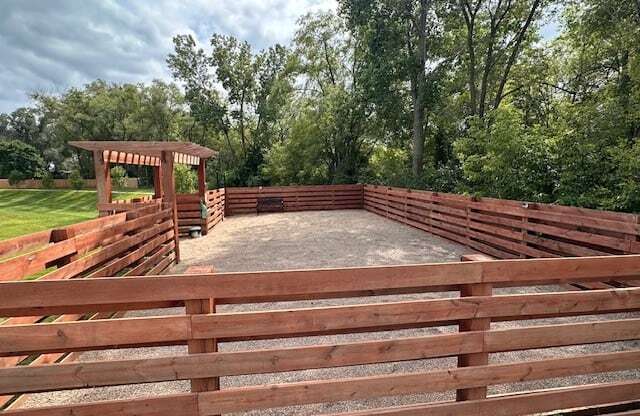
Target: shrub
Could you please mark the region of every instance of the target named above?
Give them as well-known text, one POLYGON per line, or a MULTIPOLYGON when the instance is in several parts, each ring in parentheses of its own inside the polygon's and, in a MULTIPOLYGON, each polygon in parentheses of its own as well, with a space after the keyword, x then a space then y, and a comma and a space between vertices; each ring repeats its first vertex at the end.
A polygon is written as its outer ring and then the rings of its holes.
POLYGON ((42 182, 42 188, 47 189, 53 189, 55 186, 53 176, 51 172, 46 171, 42 176, 41 180, 42 182))
POLYGON ((176 193, 194 193, 197 188, 197 176, 194 171, 190 169, 190 167, 183 165, 179 164, 174 166, 176 193))
POLYGON ((73 189, 79 190, 85 187, 85 182, 79 170, 74 170, 69 176, 69 182, 71 185, 73 189))
POLYGON ((23 173, 17 170, 12 170, 8 175, 8 180, 10 185, 13 186, 17 186, 21 181, 25 179, 23 173))
POLYGON ((119 166, 114 166, 116 167, 111 168, 110 173, 112 184, 112 186, 118 189, 125 188, 127 183, 127 172, 123 167, 119 166))

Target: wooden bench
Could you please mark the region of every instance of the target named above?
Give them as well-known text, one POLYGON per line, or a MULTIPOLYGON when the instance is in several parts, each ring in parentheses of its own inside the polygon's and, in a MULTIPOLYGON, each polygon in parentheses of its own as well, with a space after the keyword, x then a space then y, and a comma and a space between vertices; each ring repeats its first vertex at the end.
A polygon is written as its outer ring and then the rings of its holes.
POLYGON ((284 202, 283 198, 279 197, 258 197, 257 200, 257 213, 266 212, 284 212, 284 202))

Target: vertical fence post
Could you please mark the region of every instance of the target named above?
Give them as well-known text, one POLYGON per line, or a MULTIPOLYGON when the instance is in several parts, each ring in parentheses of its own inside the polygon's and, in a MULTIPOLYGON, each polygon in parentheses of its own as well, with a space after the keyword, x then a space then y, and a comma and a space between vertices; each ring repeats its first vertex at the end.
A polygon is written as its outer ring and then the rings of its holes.
MULTIPOLYGON (((185 300, 185 311, 187 315, 207 314, 216 313, 215 299, 211 298, 205 299, 185 300)), ((193 354, 217 352, 217 339, 205 339, 203 340, 189 340, 187 344, 188 346, 188 354, 193 354)), ((191 392, 197 392, 212 391, 219 390, 219 377, 211 377, 213 378, 191 379, 191 392)), ((213 267, 205 266, 191 266, 186 270, 185 274, 214 273, 213 267)))
MULTIPOLYGON (((527 246, 528 248, 528 213, 524 212, 521 219, 522 225, 521 234, 522 238, 523 252, 520 253, 520 258, 527 258, 526 251, 527 246)), ((526 211, 530 206, 528 202, 523 202, 522 206, 526 211)))
MULTIPOLYGON (((467 247, 471 247, 470 224, 470 217, 471 209, 469 205, 470 201, 465 207, 465 215, 466 243, 467 247)), ((470 261, 465 259, 463 255, 461 261, 470 261)))
MULTIPOLYGON (((462 285, 460 291, 460 297, 479 296, 492 296, 492 284, 484 283, 478 283, 476 284, 462 285)), ((483 351, 479 353, 463 354, 458 356, 458 367, 482 366, 488 364, 488 353, 483 351)), ((459 324, 459 332, 478 331, 485 331, 490 330, 491 318, 477 318, 475 319, 461 320, 459 324)), ((462 401, 483 399, 487 397, 487 386, 456 390, 456 396, 457 401, 462 401)), ((493 260, 488 256, 480 254, 471 254, 461 256, 461 261, 474 261, 493 260)))

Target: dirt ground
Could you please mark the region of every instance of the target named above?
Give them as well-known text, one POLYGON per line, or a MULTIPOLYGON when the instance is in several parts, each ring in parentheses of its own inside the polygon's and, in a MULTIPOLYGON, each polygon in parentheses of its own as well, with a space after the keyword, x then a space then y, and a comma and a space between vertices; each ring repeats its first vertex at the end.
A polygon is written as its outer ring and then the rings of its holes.
POLYGON ((316 211, 229 217, 215 227, 210 234, 203 238, 182 240, 181 246, 182 263, 173 269, 178 272, 184 271, 188 266, 208 264, 222 272, 275 270, 422 263, 456 261, 461 255, 472 251, 460 245, 407 226, 391 221, 369 212, 361 210, 342 210, 338 211, 316 211))
MULTIPOLYGON (((182 273, 191 265, 212 265, 218 272, 275 270, 422 263, 455 261, 473 250, 365 211, 343 210, 230 217, 221 223, 204 238, 181 241, 182 262, 168 273, 182 273)), ((456 367, 456 358, 451 358, 268 374, 221 378, 222 388, 242 386, 396 373, 416 372, 456 367)), ((122 386, 37 394, 30 396, 25 405, 30 407, 149 396, 189 391, 189 382, 182 381, 128 386, 122 386)), ((266 348, 426 335, 457 331, 455 326, 384 332, 231 343, 221 344, 220 349, 226 351, 266 348)), ((419 395, 265 410, 251 413, 257 415, 288 415, 329 413, 438 400, 453 399, 454 392, 438 394, 419 395)), ((598 352, 626 350, 640 347, 638 342, 600 344, 491 355, 491 362, 505 362, 577 355, 598 352)), ((490 387, 490 394, 505 393, 543 388, 640 378, 640 371, 621 372, 490 387)), ((186 354, 186 346, 128 349, 88 352, 81 356, 80 361, 143 358, 186 354)), ((226 305, 219 308, 220 312, 244 311, 364 303, 372 303, 372 298, 357 298, 250 305, 226 305)), ((455 296, 451 293, 382 296, 375 299, 380 302, 455 296)), ((531 321, 526 325, 606 319, 600 316, 531 321)), ((169 310, 128 313, 128 317, 173 313, 185 313, 182 308, 169 310)), ((537 292, 559 290, 553 286, 528 289, 537 292)), ((629 318, 631 314, 617 314, 605 318, 629 318)), ((499 328, 517 325, 512 322, 492 326, 499 328)))

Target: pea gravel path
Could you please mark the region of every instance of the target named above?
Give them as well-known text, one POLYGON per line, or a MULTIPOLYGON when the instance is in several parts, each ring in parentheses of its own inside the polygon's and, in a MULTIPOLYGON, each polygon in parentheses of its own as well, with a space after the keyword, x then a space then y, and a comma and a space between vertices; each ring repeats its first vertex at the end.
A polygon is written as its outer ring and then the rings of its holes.
MULTIPOLYGON (((204 238, 181 241, 182 262, 168 273, 182 273, 191 265, 213 265, 219 272, 273 270, 422 263, 456 261, 463 254, 472 252, 468 248, 362 210, 342 210, 228 217, 204 238)), ((425 371, 456 366, 456 359, 438 359, 270 374, 222 378, 222 388, 238 386, 407 372, 425 371)), ((184 381, 76 390, 31 395, 25 403, 27 407, 59 404, 82 403, 98 400, 123 399, 189 391, 189 383, 184 381)), ((412 336, 456 331, 456 327, 438 327, 377 333, 298 338, 288 340, 258 341, 221 344, 221 350, 226 351, 412 336)), ((445 393, 303 406, 268 410, 251 413, 258 415, 306 415, 346 411, 453 398, 453 393, 445 393)), ((492 362, 538 359, 626 349, 639 347, 638 343, 613 343, 599 346, 582 346, 492 355, 492 362)), ((578 383, 591 383, 640 377, 640 372, 629 371, 612 374, 568 378, 542 382, 531 382, 490 388, 490 393, 502 393, 561 386, 578 383)), ((80 361, 144 358, 186 354, 186 347, 176 346, 87 352, 81 355, 80 361)), ((365 298, 292 302, 264 305, 226 305, 218 309, 222 312, 290 308, 372 302, 365 298)), ((383 296, 376 300, 383 302, 453 296, 445 294, 432 294, 383 296)), ((135 312, 126 316, 142 316, 185 313, 182 307, 170 310, 135 312)), ((563 320, 567 322, 593 320, 603 318, 582 317, 563 320)), ((530 289, 534 291, 554 291, 552 287, 530 289)), ((505 327, 512 324, 500 324, 495 327, 505 327)), ((616 318, 630 317, 618 314, 616 318)), ((529 324, 545 323, 541 320, 529 324)))

